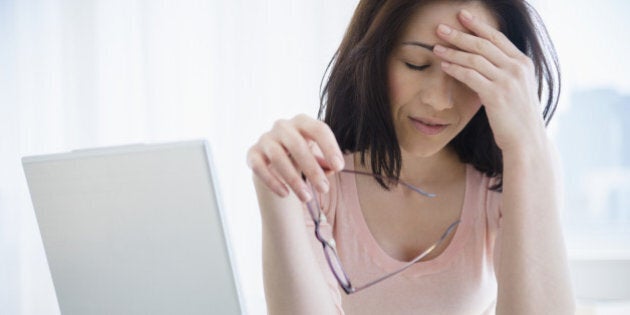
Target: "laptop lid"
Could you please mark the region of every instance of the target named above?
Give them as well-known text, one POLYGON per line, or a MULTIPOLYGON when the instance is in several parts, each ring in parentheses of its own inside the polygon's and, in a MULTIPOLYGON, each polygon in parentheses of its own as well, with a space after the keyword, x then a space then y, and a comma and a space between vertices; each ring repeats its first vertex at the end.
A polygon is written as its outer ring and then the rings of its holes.
POLYGON ((125 146, 76 151, 68 153, 40 156, 24 157, 22 161, 59 305, 62 314, 241 314, 240 297, 220 208, 209 147, 205 140, 164 144, 125 146))

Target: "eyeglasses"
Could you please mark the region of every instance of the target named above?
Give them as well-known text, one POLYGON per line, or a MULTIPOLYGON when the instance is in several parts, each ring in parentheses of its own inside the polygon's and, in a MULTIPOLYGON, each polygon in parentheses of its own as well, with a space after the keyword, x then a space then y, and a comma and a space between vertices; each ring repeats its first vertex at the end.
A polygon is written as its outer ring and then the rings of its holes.
MULTIPOLYGON (((459 219, 450 224, 445 230, 439 239, 413 259, 399 269, 390 273, 384 275, 363 285, 357 287, 353 286, 345 270, 342 265, 336 250, 336 244, 332 235, 324 236, 320 229, 320 225, 328 220, 322 211, 319 202, 312 184, 308 183, 314 197, 306 204, 315 226, 315 237, 322 243, 325 256, 332 272, 339 284, 347 294, 355 293, 372 286, 396 275, 402 272, 421 260, 429 254, 443 242, 454 230, 456 226, 460 223, 459 219)), ((402 180, 365 172, 350 170, 343 170, 340 172, 378 178, 384 181, 388 181, 398 183, 426 197, 435 197, 435 195, 427 192, 403 181, 402 180)))

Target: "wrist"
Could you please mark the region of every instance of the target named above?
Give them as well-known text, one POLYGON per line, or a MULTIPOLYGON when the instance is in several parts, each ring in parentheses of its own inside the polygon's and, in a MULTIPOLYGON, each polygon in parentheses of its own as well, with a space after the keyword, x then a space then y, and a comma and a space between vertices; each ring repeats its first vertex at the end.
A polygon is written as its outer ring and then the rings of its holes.
POLYGON ((516 172, 522 176, 545 173, 549 174, 553 168, 554 161, 553 156, 553 152, 550 140, 546 137, 544 137, 535 142, 529 142, 526 144, 511 147, 503 152, 504 173, 516 172))
POLYGON ((504 159, 513 159, 517 161, 527 162, 529 160, 549 155, 550 148, 550 140, 545 132, 541 132, 536 134, 531 134, 521 137, 520 140, 509 145, 505 145, 501 148, 504 159))

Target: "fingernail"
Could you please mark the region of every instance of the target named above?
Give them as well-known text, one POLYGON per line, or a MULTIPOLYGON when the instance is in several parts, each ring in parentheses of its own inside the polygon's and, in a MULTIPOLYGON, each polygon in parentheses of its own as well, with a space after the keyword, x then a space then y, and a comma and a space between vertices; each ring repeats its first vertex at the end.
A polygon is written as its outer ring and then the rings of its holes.
POLYGON ((319 181, 318 186, 319 190, 324 193, 327 193, 329 189, 329 185, 327 181, 328 180, 323 179, 319 181))
POLYGON ((289 195, 289 191, 285 188, 284 187, 281 187, 277 188, 277 191, 282 198, 284 198, 288 196, 289 195))
POLYGON ((344 166, 344 162, 342 158, 338 156, 334 156, 332 160, 333 166, 337 171, 342 170, 344 166))
POLYGON ((446 48, 442 46, 438 45, 435 45, 434 50, 437 53, 442 53, 446 52, 446 48))
POLYGON ((461 16, 466 20, 471 21, 472 19, 472 14, 468 11, 464 9, 461 12, 461 16))
POLYGON ((312 196, 310 192, 309 192, 307 188, 302 188, 299 194, 301 199, 306 202, 311 200, 312 196))
POLYGON ((443 24, 440 24, 438 27, 438 31, 442 33, 447 35, 451 33, 451 28, 443 24))
POLYGON ((451 64, 449 62, 443 61, 441 63, 442 68, 446 68, 450 67, 451 64))

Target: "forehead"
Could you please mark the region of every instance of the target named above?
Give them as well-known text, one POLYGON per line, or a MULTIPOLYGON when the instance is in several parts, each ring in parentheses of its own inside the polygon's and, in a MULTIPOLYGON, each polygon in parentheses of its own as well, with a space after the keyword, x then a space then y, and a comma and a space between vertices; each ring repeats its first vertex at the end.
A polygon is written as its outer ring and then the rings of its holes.
POLYGON ((438 0, 419 6, 411 16, 401 35, 401 40, 416 40, 427 41, 432 44, 438 42, 435 30, 439 24, 446 24, 458 30, 468 33, 471 33, 457 20, 457 15, 463 8, 472 13, 476 18, 492 26, 493 28, 498 29, 498 23, 496 19, 488 9, 479 2, 476 1, 464 2, 442 1, 438 0))

